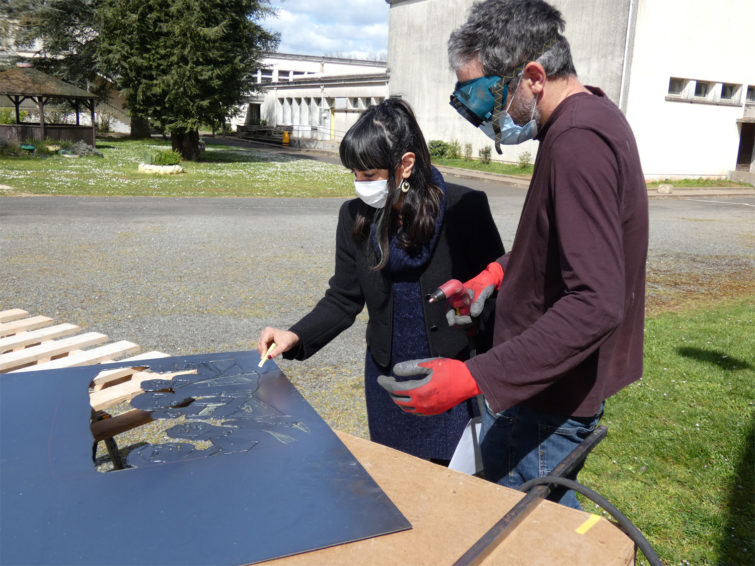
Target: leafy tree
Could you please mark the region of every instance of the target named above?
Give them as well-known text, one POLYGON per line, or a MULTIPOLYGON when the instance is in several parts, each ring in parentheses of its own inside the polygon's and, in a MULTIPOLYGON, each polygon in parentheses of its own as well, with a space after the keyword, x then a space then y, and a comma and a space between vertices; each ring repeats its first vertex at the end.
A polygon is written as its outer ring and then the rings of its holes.
POLYGON ((51 72, 70 83, 86 89, 88 81, 94 78, 96 54, 98 49, 98 19, 96 11, 99 0, 1 0, 0 5, 0 17, 6 25, 5 29, 12 34, 16 45, 24 47, 33 47, 36 40, 40 40, 39 58, 35 60, 35 66, 47 72, 51 72))
POLYGON ((118 83, 132 113, 146 116, 170 133, 173 147, 186 159, 195 160, 199 158, 199 127, 205 125, 220 128, 231 112, 254 87, 253 75, 263 51, 275 49, 279 37, 262 28, 254 22, 270 10, 267 0, 100 0, 98 11, 100 18, 99 60, 102 67, 118 83))
POLYGON ((140 132, 148 136, 147 117, 171 135, 174 145, 186 158, 196 159, 198 155, 198 129, 201 124, 220 129, 232 110, 253 87, 252 74, 263 51, 275 49, 279 39, 253 22, 271 10, 266 0, 0 0, 0 20, 6 23, 15 22, 15 43, 22 46, 31 46, 40 39, 41 51, 34 65, 83 88, 96 84, 104 85, 100 78, 105 75, 123 89, 132 119, 132 134, 140 132))

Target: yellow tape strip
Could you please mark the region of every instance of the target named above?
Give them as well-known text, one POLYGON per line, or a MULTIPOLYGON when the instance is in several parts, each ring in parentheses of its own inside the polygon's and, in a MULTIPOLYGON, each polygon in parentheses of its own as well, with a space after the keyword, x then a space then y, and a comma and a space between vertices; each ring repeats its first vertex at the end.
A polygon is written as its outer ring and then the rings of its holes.
POLYGON ((576 529, 576 532, 581 535, 583 535, 589 531, 600 519, 601 517, 597 515, 592 514, 585 522, 576 529))

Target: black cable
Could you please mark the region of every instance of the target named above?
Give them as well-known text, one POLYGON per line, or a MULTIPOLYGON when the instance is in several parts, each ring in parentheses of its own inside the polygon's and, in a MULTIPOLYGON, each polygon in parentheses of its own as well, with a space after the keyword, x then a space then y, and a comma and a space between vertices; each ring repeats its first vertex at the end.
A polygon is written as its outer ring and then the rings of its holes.
POLYGON ((664 566, 653 548, 636 526, 611 503, 601 495, 577 482, 563 477, 545 476, 546 477, 535 478, 526 482, 519 487, 520 491, 526 492, 536 485, 546 485, 550 484, 563 486, 573 490, 583 495, 601 507, 616 519, 622 531, 626 533, 642 552, 649 562, 651 566, 664 566))

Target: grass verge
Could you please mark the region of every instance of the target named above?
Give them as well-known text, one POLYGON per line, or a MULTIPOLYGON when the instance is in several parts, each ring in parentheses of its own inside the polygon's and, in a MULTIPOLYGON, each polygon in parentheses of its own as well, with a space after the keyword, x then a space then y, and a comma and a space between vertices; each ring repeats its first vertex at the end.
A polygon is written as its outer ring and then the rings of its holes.
POLYGON ((724 187, 744 187, 751 188, 752 185, 721 179, 697 178, 688 178, 684 179, 665 179, 646 183, 649 188, 656 188, 662 184, 668 184, 678 188, 702 188, 711 187, 715 188, 724 187))
MULTIPOLYGON (((609 436, 589 457, 579 480, 609 499, 640 528, 666 564, 749 564, 754 554, 755 484, 755 360, 753 356, 753 296, 736 301, 702 310, 663 313, 646 319, 645 371, 642 380, 628 387, 607 401, 604 422, 609 428, 609 436)), ((599 513, 595 505, 583 499, 584 510, 599 513)))
POLYGON ((432 158, 433 165, 437 165, 495 173, 509 175, 526 176, 530 176, 534 170, 532 165, 522 167, 516 164, 509 164, 491 161, 490 163, 484 163, 478 160, 466 160, 462 158, 432 158))

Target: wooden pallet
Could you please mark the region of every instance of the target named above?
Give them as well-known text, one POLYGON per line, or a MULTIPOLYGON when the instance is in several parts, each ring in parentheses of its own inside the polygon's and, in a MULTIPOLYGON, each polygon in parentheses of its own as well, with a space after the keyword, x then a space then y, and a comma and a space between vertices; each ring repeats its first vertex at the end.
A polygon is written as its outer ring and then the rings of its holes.
POLYGON ((70 323, 55 324, 52 318, 44 316, 30 316, 27 311, 20 309, 0 310, 0 373, 17 373, 40 370, 64 368, 117 361, 134 361, 134 366, 102 371, 90 383, 90 402, 93 413, 92 431, 95 441, 106 440, 115 435, 151 421, 150 412, 133 409, 112 417, 106 411, 119 404, 128 401, 142 392, 140 385, 143 380, 156 378, 169 379, 176 374, 155 374, 137 363, 142 360, 169 357, 165 352, 153 351, 137 354, 141 347, 127 340, 109 343, 107 335, 96 332, 79 333, 81 328, 70 323))

